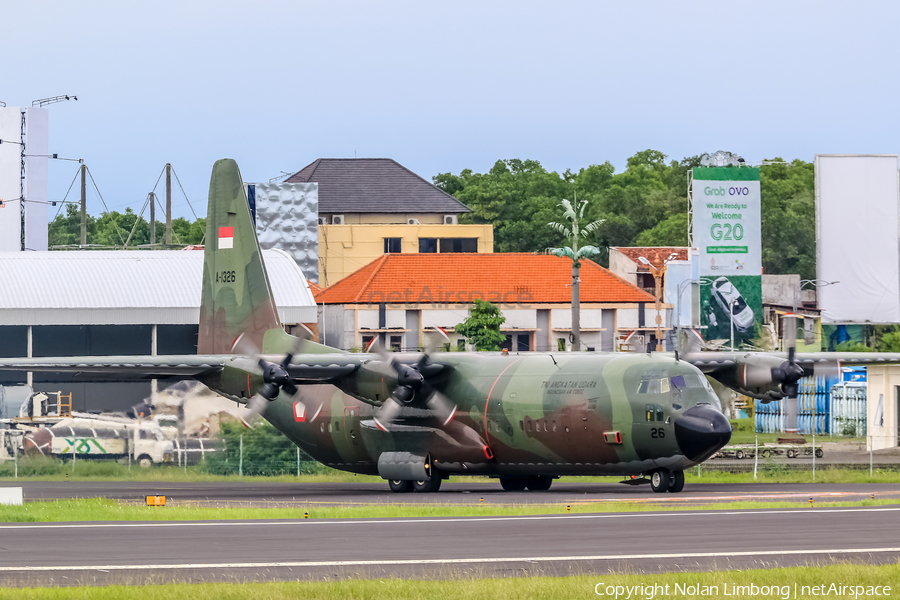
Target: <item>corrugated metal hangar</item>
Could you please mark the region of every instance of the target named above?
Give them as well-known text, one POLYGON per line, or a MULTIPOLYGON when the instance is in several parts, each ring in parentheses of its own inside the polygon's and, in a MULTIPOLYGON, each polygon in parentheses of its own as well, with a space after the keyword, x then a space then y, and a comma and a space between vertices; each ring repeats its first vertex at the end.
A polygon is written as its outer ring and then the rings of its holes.
MULTIPOLYGON (((0 357, 189 354, 196 354, 204 251, 74 251, 70 252, 0 252, 0 357)), ((85 383, 61 374, 35 374, 29 383, 23 374, 1 373, 0 385, 18 385, 31 383, 35 390, 72 392, 74 411, 124 410, 150 395, 151 382, 121 383, 85 383)), ((264 250, 263 254, 281 320, 288 328, 303 323, 315 323, 317 319, 315 302, 300 268, 288 254, 280 250, 264 250)))

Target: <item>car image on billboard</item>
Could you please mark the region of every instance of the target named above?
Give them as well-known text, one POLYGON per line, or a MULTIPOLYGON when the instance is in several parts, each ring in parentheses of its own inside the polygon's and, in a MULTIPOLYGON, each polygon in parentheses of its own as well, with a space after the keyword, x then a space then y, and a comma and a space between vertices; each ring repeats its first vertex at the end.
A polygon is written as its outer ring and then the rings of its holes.
POLYGON ((713 283, 711 291, 711 295, 723 312, 727 315, 730 307, 733 322, 736 330, 742 333, 748 331, 752 326, 754 322, 754 316, 753 311, 748 305, 741 294, 729 280, 727 277, 719 277, 713 283))

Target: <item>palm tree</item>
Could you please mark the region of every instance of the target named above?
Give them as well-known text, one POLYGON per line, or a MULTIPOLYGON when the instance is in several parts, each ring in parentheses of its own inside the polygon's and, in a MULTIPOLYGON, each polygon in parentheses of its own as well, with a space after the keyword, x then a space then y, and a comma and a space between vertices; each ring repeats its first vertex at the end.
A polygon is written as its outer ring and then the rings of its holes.
POLYGON ((563 217, 570 223, 551 222, 547 225, 568 239, 571 243, 571 247, 567 246, 549 249, 550 253, 560 257, 568 257, 573 261, 572 274, 572 336, 570 340, 573 345, 573 351, 580 351, 581 347, 580 334, 580 318, 579 271, 582 259, 597 255, 601 252, 596 246, 588 245, 579 247, 579 238, 587 236, 596 230, 604 220, 596 220, 583 227, 579 227, 579 219, 583 218, 587 202, 578 203, 576 193, 574 205, 564 198, 559 205, 564 208, 563 217))

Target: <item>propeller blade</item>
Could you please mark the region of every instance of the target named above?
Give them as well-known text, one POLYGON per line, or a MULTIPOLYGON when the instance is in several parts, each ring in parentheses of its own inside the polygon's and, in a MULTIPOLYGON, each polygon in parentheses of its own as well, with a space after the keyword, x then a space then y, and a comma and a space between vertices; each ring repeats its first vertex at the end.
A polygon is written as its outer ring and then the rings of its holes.
POLYGON ((247 356, 254 358, 258 357, 260 355, 260 351, 245 333, 241 333, 235 340, 232 346, 232 353, 235 354, 247 356))
POLYGON ((429 398, 426 404, 438 417, 441 420, 442 426, 448 425, 454 418, 458 409, 457 405, 452 403, 448 398, 436 389, 429 398))
POLYGON ((255 394, 248 402, 247 405, 248 412, 244 419, 247 424, 251 426, 259 419, 261 414, 268 405, 268 400, 259 394, 255 394))
POLYGON ((388 429, 399 413, 402 407, 392 396, 386 400, 378 411, 378 413, 374 420, 377 426, 384 431, 388 431, 388 429))
POLYGON ((796 350, 796 327, 797 323, 795 314, 784 315, 783 322, 785 329, 785 342, 788 348, 788 361, 793 364, 796 350))

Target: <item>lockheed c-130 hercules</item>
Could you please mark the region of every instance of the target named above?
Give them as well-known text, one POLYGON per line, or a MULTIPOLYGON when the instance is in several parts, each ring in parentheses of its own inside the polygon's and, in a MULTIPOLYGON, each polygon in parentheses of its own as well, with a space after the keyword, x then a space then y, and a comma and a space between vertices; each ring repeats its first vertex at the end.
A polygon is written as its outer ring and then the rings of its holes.
POLYGON ((787 359, 774 355, 746 356, 735 353, 695 353, 690 357, 664 354, 594 353, 348 353, 288 335, 280 324, 237 164, 231 159, 217 161, 211 175, 197 355, 0 359, 1 370, 60 372, 120 381, 159 378, 194 379, 262 416, 312 457, 332 468, 384 477, 394 492, 435 492, 449 475, 481 475, 498 478, 504 490, 545 490, 561 475, 618 475, 633 483, 649 483, 655 492, 680 492, 684 485, 684 470, 703 462, 728 443, 732 429, 704 372, 729 386, 767 400, 796 395, 796 382, 806 369, 792 351, 787 359))

